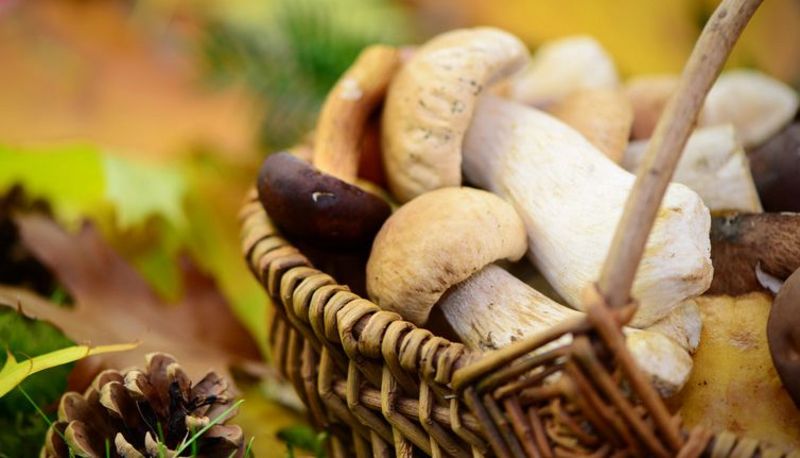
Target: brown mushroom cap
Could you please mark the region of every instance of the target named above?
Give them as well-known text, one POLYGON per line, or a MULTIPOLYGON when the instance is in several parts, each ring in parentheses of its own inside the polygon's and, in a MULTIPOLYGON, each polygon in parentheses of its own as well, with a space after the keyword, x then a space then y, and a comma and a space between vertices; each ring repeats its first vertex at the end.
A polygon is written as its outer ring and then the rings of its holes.
POLYGON ((447 290, 493 262, 504 259, 516 260, 524 256, 527 246, 524 224, 511 205, 491 193, 475 189, 452 187, 429 192, 418 197, 401 207, 385 223, 375 239, 367 266, 367 289, 370 296, 382 308, 400 313, 404 318, 417 324, 425 324, 432 308, 447 290))
POLYGON ((383 157, 390 189, 399 202, 405 202, 424 192, 442 187, 461 185, 461 146, 463 137, 471 121, 477 97, 488 86, 519 70, 528 62, 529 52, 521 41, 509 33, 494 28, 476 28, 452 31, 438 36, 418 49, 393 80, 388 91, 384 112, 382 137, 383 157))
POLYGON ((749 152, 751 170, 760 197, 765 210, 775 212, 787 211, 800 212, 800 122, 794 122, 769 139, 765 143, 749 152))
POLYGON ((785 388, 798 408, 800 408, 800 268, 787 279, 777 295, 772 305, 767 325, 767 336, 771 355, 775 367, 785 388))
POLYGON ((264 162, 259 174, 257 187, 260 200, 272 220, 289 235, 307 240, 317 245, 353 246, 369 242, 392 212, 389 205, 380 198, 358 187, 318 171, 308 163, 286 152, 271 154, 264 162))
POLYGON ((764 289, 757 276, 757 269, 782 281, 800 267, 800 213, 732 213, 713 217, 711 227, 711 256, 714 268, 714 275, 711 285, 705 294, 716 294, 739 295, 764 289))
POLYGON ((367 245, 391 211, 389 205, 374 195, 364 191, 351 183, 355 182, 360 156, 359 144, 368 118, 383 98, 390 81, 400 63, 400 54, 397 49, 380 45, 374 45, 364 49, 353 64, 340 78, 325 100, 317 124, 312 165, 287 153, 273 154, 263 162, 258 181, 259 198, 274 222, 290 236, 303 239, 316 246, 328 248, 367 245))

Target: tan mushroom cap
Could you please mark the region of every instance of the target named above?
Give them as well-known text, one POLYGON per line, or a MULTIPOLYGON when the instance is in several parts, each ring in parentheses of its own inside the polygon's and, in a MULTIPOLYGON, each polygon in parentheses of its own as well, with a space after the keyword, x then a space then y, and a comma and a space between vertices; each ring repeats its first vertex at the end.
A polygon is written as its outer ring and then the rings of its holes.
POLYGON ((420 325, 426 322, 430 311, 447 290, 493 262, 504 259, 519 260, 525 253, 527 246, 524 224, 512 206, 493 194, 476 188, 444 188, 421 195, 403 206, 387 220, 375 239, 367 266, 367 289, 370 296, 381 308, 398 312, 406 319, 420 325))
POLYGON ((437 37, 420 47, 391 83, 386 99, 383 117, 382 143, 389 187, 399 201, 405 202, 425 192, 442 187, 461 185, 461 141, 471 121, 477 96, 488 86, 520 70, 529 60, 528 50, 522 42, 511 34, 492 28, 475 28, 451 31, 437 37))

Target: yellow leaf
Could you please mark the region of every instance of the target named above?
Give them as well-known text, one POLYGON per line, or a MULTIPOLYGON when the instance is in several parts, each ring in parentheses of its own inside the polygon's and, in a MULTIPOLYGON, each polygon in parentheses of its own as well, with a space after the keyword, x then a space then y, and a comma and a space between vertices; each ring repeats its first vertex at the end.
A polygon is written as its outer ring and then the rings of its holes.
POLYGON ((92 347, 84 345, 69 347, 34 357, 21 362, 17 361, 12 354, 8 351, 6 363, 0 371, 0 398, 9 392, 27 377, 43 370, 76 361, 92 355, 103 353, 125 351, 137 347, 138 343, 121 344, 92 347))

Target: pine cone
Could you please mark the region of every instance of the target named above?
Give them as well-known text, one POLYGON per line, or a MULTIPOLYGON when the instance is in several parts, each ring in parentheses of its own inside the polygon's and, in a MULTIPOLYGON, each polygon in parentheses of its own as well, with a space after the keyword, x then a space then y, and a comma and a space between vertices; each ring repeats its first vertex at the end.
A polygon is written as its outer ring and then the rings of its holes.
MULTIPOLYGON (((114 370, 107 370, 100 373, 83 395, 75 392, 67 392, 62 396, 58 411, 58 421, 48 430, 41 456, 47 458, 67 458, 71 456, 105 458, 109 448, 111 457, 135 458, 170 458, 176 456, 175 451, 196 432, 221 415, 233 402, 224 379, 212 372, 194 385, 172 356, 161 353, 147 354, 147 368, 145 372, 134 369, 124 373, 114 370)), ((193 446, 188 447, 180 456, 213 457, 241 457, 243 453, 243 434, 240 427, 223 423, 236 413, 231 411, 225 419, 208 429, 193 446)))

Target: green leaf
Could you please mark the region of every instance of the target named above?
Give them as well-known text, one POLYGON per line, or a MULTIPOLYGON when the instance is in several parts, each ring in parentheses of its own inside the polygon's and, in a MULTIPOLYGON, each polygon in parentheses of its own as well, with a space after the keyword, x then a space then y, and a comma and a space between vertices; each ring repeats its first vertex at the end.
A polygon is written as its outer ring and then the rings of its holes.
MULTIPOLYGON (((15 390, 0 399, 0 451, 14 452, 13 456, 38 456, 48 424, 36 411, 36 407, 26 400, 19 390, 15 390)), ((13 309, 0 309, 0 347, 13 349, 19 359, 37 355, 75 344, 55 327, 47 322, 31 319, 13 309)), ((54 404, 66 388, 68 375, 72 369, 72 364, 67 364, 29 377, 20 385, 30 396, 35 405, 46 410, 54 404)), ((0 364, 5 363, 6 353, 0 350, 0 364)), ((0 453, 0 457, 6 456, 0 453)))
MULTIPOLYGON (((39 355, 55 350, 73 345, 75 343, 67 338, 54 326, 46 322, 33 319, 26 316, 13 309, 5 308, 0 308, 0 354, 0 364, 4 365, 6 357, 5 349, 13 350, 17 358, 21 359, 39 355)), ((47 373, 33 375, 25 381, 24 388, 38 405, 42 406, 56 401, 65 388, 67 376, 71 370, 71 365, 65 365, 47 373)), ((28 403, 22 396, 11 393, 0 400, 0 417, 9 412, 24 410, 28 403)))
POLYGON ((71 220, 76 219, 88 209, 96 209, 102 204, 105 186, 101 158, 96 149, 85 145, 69 145, 56 148, 50 148, 43 150, 19 149, 0 146, 0 188, 7 188, 16 183, 21 183, 30 194, 45 197, 64 216, 71 220))
POLYGON ((10 391, 29 376, 38 372, 82 359, 92 355, 129 350, 134 348, 139 344, 121 344, 92 347, 84 345, 68 347, 18 362, 9 350, 4 366, 0 371, 0 398, 10 391))
POLYGON ((160 215, 173 225, 180 227, 185 224, 185 217, 183 212, 182 203, 186 188, 185 182, 178 170, 168 167, 155 167, 112 156, 103 156, 103 165, 105 184, 105 198, 116 208, 117 222, 121 228, 125 228, 142 224, 152 215, 160 215))
POLYGON ((87 216, 106 218, 109 209, 114 210, 119 228, 125 229, 142 223, 152 216, 160 216, 170 223, 179 227, 185 224, 182 204, 186 189, 182 176, 177 169, 165 165, 155 166, 123 159, 107 153, 95 147, 84 145, 62 145, 39 150, 19 148, 0 147, 0 190, 19 182, 30 193, 44 198, 51 202, 57 214, 69 223, 87 216))
POLYGON ((279 439, 285 442, 287 446, 288 452, 291 456, 295 447, 312 453, 317 457, 325 457, 325 449, 324 445, 327 438, 327 433, 317 433, 312 427, 305 425, 296 425, 279 430, 277 434, 279 439))
POLYGON ((97 148, 85 145, 65 145, 38 150, 19 148, 0 147, 0 192, 18 183, 30 194, 48 200, 58 218, 68 226, 74 226, 81 220, 88 217, 98 222, 106 234, 112 234, 121 241, 119 248, 155 287, 157 291, 167 297, 177 297, 177 273, 172 259, 182 243, 187 225, 184 209, 187 187, 183 171, 176 166, 147 164, 133 161, 109 154, 97 148))

